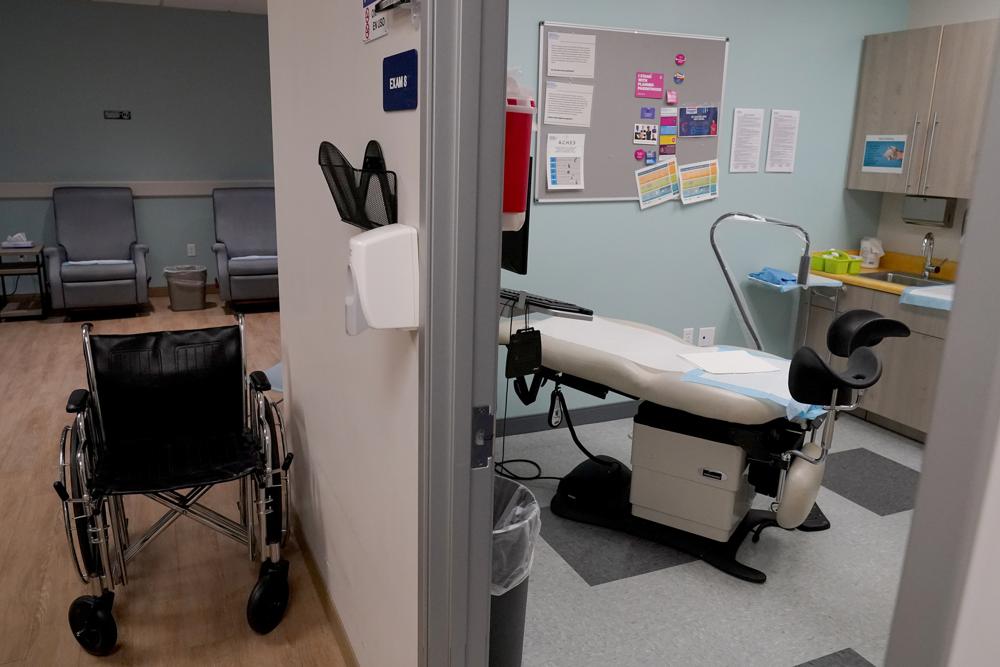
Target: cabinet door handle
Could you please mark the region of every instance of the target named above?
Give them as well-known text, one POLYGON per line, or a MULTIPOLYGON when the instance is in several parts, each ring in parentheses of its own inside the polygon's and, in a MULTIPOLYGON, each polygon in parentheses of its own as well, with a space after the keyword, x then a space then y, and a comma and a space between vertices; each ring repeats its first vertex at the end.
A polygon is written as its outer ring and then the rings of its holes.
POLYGON ((927 152, 923 167, 923 180, 920 192, 925 194, 929 187, 928 180, 936 130, 939 123, 938 116, 938 112, 935 112, 932 122, 929 129, 929 135, 927 152))
MULTIPOLYGON (((909 192, 910 188, 910 179, 913 160, 911 155, 911 159, 906 160, 907 163, 905 179, 904 192, 909 192)), ((916 135, 920 123, 919 118, 919 114, 915 112, 912 132, 910 136, 910 140, 915 147, 916 135)))

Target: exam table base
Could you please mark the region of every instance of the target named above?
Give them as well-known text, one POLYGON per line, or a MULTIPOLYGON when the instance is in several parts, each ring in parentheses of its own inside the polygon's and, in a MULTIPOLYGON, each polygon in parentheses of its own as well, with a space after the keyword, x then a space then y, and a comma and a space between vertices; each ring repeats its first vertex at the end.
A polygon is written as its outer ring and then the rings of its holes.
MULTIPOLYGON (((777 525, 775 513, 767 510, 750 510, 737 527, 728 541, 720 542, 631 515, 631 505, 628 501, 631 472, 625 464, 605 455, 599 455, 603 464, 588 460, 581 463, 560 482, 558 490, 551 503, 551 511, 559 517, 607 528, 659 543, 696 557, 725 573, 750 583, 765 583, 767 574, 736 561, 737 554, 747 536, 753 534, 752 541, 757 542, 764 528, 777 525)), ((808 520, 797 530, 814 531, 829 529, 829 522, 815 504, 808 520)))

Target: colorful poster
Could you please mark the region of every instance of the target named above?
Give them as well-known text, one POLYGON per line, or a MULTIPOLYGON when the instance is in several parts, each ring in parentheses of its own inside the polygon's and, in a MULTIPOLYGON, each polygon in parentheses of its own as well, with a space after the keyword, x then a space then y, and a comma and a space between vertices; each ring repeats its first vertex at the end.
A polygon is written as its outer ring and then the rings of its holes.
POLYGON ((677 198, 680 193, 679 181, 676 158, 669 157, 653 165, 638 169, 635 173, 640 209, 645 209, 677 198))
POLYGON ((655 107, 648 107, 642 106, 640 112, 640 118, 646 120, 652 120, 656 118, 656 112, 655 107))
POLYGON ((635 97, 641 98, 658 99, 663 99, 664 95, 664 74, 656 72, 636 72, 635 79, 635 97))
POLYGON ((548 164, 548 170, 547 189, 552 190, 584 190, 584 151, 586 135, 582 134, 548 134, 546 157, 548 164))
POLYGON ((657 125, 648 123, 636 123, 634 126, 634 133, 633 144, 657 145, 658 133, 657 125))
POLYGON ((718 133, 718 107, 679 107, 679 137, 716 137, 718 133))
POLYGON ((685 205, 718 198, 718 159, 686 164, 679 167, 680 187, 681 202, 685 205))
POLYGON ((864 152, 863 157, 862 172, 902 174, 907 140, 907 135, 866 135, 864 152))

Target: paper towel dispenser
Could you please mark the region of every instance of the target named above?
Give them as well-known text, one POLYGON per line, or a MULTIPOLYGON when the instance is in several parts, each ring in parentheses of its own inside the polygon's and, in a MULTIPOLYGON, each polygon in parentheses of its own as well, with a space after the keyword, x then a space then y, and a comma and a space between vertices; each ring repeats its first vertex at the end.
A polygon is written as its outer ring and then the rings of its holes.
POLYGON ((345 314, 346 330, 349 335, 357 335, 367 328, 384 329, 416 329, 419 324, 419 270, 416 229, 401 223, 377 228, 357 235, 350 239, 349 272, 349 290, 345 300, 345 314))
POLYGON ((952 227, 957 200, 953 198, 907 196, 903 197, 902 213, 901 217, 905 222, 921 226, 952 227))

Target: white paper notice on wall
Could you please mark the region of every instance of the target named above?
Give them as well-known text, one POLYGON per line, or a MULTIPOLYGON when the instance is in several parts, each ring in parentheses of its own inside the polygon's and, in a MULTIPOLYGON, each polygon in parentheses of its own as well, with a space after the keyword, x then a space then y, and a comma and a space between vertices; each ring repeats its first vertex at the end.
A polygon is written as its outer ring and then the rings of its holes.
POLYGON ((363 27, 362 40, 364 44, 384 36, 388 34, 388 15, 385 13, 379 13, 374 10, 375 5, 373 1, 362 7, 363 19, 363 27))
POLYGON ((730 173, 755 173, 759 171, 760 154, 762 142, 764 109, 760 108, 735 108, 734 114, 731 151, 729 169, 730 173))
POLYGON ((596 36, 592 35, 558 32, 548 32, 547 67, 547 76, 552 77, 583 78, 593 78, 596 54, 596 36))
POLYGON ((590 127, 594 86, 589 85, 559 82, 550 80, 546 83, 544 106, 544 124, 579 127, 590 127))
POLYGON ((584 151, 586 135, 582 134, 553 134, 547 135, 546 157, 548 168, 547 189, 552 190, 584 190, 584 151))
POLYGON ((800 110, 792 110, 772 109, 771 116, 767 157, 765 170, 769 172, 782 173, 792 173, 794 168, 800 117, 800 110))

